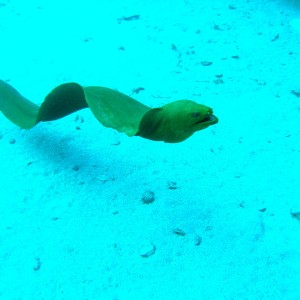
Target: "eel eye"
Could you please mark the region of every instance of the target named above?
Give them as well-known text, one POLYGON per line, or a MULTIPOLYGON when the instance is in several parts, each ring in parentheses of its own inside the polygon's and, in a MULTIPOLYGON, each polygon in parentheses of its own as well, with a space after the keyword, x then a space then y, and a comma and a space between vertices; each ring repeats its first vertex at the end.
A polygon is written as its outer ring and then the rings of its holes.
POLYGON ((193 115, 194 118, 198 118, 199 116, 199 112, 194 112, 193 115))

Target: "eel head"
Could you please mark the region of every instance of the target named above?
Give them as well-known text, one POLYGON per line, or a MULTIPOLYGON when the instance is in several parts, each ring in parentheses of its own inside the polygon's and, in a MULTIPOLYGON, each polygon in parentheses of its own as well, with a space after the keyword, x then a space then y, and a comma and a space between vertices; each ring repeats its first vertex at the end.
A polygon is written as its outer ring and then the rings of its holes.
POLYGON ((195 132, 206 128, 217 123, 218 123, 218 118, 213 114, 213 110, 211 108, 201 104, 196 103, 190 100, 178 100, 165 105, 160 108, 156 108, 152 109, 145 114, 140 123, 138 135, 148 139, 170 143, 175 143, 183 141, 189 137, 195 132))

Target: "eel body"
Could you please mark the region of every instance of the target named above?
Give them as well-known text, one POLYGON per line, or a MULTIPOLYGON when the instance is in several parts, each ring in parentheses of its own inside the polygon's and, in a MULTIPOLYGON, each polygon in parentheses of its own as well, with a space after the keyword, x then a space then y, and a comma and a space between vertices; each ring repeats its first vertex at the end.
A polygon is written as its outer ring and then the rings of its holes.
POLYGON ((52 90, 45 98, 40 107, 24 97, 15 89, 10 85, 4 81, 0 80, 0 110, 11 122, 24 129, 30 129, 39 123, 59 119, 72 113, 85 108, 90 108, 92 112, 97 119, 103 126, 113 128, 130 136, 137 136, 156 141, 163 141, 169 143, 175 143, 183 141, 189 137, 195 132, 206 128, 218 122, 218 118, 213 113, 212 109, 204 105, 196 103, 190 100, 178 100, 165 105, 159 108, 151 108, 124 94, 106 87, 94 86, 84 87, 76 83, 68 83, 62 84, 52 90))

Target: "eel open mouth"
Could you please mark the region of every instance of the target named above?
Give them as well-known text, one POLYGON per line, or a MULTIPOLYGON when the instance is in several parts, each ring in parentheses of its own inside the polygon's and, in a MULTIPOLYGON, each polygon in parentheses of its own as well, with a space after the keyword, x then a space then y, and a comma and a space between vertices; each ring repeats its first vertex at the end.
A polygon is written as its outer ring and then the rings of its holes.
POLYGON ((203 123, 216 124, 218 122, 218 118, 214 115, 210 114, 212 115, 209 115, 203 119, 194 124, 195 125, 201 124, 203 123))

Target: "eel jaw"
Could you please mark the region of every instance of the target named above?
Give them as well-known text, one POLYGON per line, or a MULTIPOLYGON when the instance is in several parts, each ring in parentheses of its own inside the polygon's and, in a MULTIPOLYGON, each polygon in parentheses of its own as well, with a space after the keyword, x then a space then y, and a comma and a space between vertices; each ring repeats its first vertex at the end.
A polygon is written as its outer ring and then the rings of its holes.
POLYGON ((204 125, 204 124, 208 126, 211 125, 218 123, 218 119, 215 115, 211 114, 209 114, 209 115, 205 117, 205 118, 201 120, 196 122, 194 125, 195 126, 200 125, 200 124, 204 125))
POLYGON ((210 124, 214 124, 218 122, 218 118, 214 115, 212 114, 210 115, 203 120, 201 121, 204 122, 210 122, 210 124))

